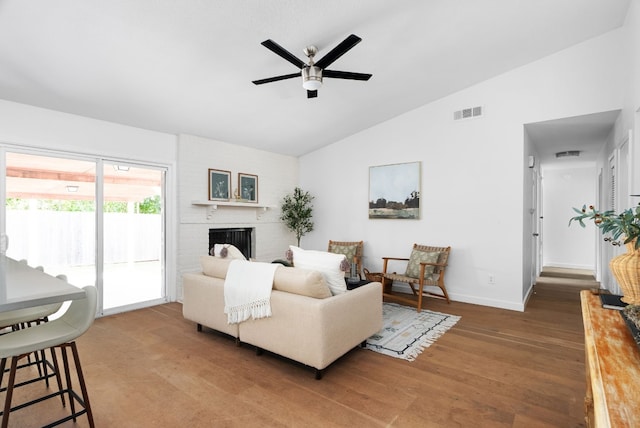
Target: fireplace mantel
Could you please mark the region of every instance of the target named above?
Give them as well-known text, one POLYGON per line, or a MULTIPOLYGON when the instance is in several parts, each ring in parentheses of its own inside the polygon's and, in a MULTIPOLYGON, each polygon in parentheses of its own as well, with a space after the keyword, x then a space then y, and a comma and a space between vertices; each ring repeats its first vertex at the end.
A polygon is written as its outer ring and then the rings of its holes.
POLYGON ((192 201, 192 205, 198 206, 202 206, 207 208, 207 213, 206 215, 207 219, 211 219, 214 213, 220 208, 230 207, 239 208, 245 208, 254 209, 256 212, 256 219, 259 220, 262 215, 269 209, 276 208, 273 206, 256 204, 247 202, 219 201, 199 201, 195 200, 197 201, 192 201))

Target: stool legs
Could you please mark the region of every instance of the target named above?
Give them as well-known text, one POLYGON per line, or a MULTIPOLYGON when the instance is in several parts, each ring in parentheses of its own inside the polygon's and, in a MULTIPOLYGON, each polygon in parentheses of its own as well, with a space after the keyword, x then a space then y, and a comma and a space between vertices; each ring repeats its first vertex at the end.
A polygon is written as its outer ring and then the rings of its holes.
MULTIPOLYGON (((94 428, 94 422, 88 394, 85 382, 77 348, 75 340, 68 345, 71 347, 77 374, 81 389, 83 400, 84 407, 86 411, 89 422, 91 428, 94 428)), ((66 386, 70 389, 71 385, 66 386)))
MULTIPOLYGON (((6 388, 6 395, 0 428, 4 428, 8 427, 9 414, 12 410, 15 411, 54 397, 60 394, 63 407, 66 407, 65 402, 64 395, 67 394, 70 402, 71 414, 64 418, 54 422, 49 427, 70 420, 76 421, 77 417, 86 413, 90 427, 95 428, 92 411, 90 405, 85 381, 81 366, 76 344, 75 341, 49 348, 52 355, 52 360, 59 388, 58 392, 52 393, 14 407, 11 406, 14 387, 21 384, 15 385, 17 367, 18 368, 18 360, 28 355, 23 355, 11 357, 11 366, 9 372, 8 384, 6 388), (67 348, 71 348, 73 359, 82 396, 77 393, 73 389, 67 348), (63 390, 55 348, 59 348, 62 354, 65 376, 66 386, 63 390), (75 407, 76 400, 83 408, 76 413, 75 407)), ((0 381, 1 383, 6 363, 7 359, 0 360, 0 381)))
POLYGON ((91 428, 95 427, 87 390, 75 341, 67 343, 58 346, 61 350, 65 370, 66 386, 66 391, 68 395, 71 408, 71 415, 68 419, 73 418, 74 423, 76 421, 76 417, 85 413, 87 414, 88 421, 91 428), (73 390, 68 361, 67 348, 71 348, 79 384, 81 389, 82 397, 81 397, 73 390), (75 411, 75 400, 85 408, 78 412, 75 411))
MULTIPOLYGON (((58 387, 58 391, 62 391, 63 389, 61 380, 60 371, 57 358, 56 353, 54 348, 50 348, 50 353, 51 351, 53 365, 56 376, 57 383, 58 387)), ((63 407, 67 407, 65 401, 64 394, 60 394, 62 405, 63 407)), ((43 354, 44 356, 44 352, 43 350, 43 354)))
POLYGON ((71 413, 73 417, 73 421, 76 422, 75 402, 72 393, 72 385, 67 355, 66 348, 63 344, 61 347, 61 351, 65 373, 66 387, 65 391, 67 392, 70 405, 71 409, 71 413))
MULTIPOLYGON (((11 410, 11 403, 16 373, 17 367, 17 363, 20 356, 15 356, 11 358, 11 365, 9 379, 6 394, 1 428, 7 428, 8 424, 9 414, 11 410)), ((5 362, 3 359, 3 363, 5 362)))
MULTIPOLYGON (((33 353, 36 357, 36 362, 31 362, 26 354, 18 357, 18 362, 25 357, 29 360, 26 364, 18 365, 15 370, 29 367, 36 364, 38 368, 38 377, 33 378, 13 385, 15 387, 19 387, 42 380, 45 380, 47 389, 49 386, 49 378, 55 375, 59 392, 63 389, 58 363, 54 349, 50 349, 52 360, 50 363, 46 358, 45 350, 36 351, 33 353), (52 369, 52 373, 47 372, 50 367, 52 369)), ((4 376, 4 374, 11 370, 6 368, 6 359, 2 359, 0 362, 0 392, 6 391, 7 387, 2 387, 4 376)), ((64 408, 66 405, 64 395, 60 393, 61 401, 64 408)))

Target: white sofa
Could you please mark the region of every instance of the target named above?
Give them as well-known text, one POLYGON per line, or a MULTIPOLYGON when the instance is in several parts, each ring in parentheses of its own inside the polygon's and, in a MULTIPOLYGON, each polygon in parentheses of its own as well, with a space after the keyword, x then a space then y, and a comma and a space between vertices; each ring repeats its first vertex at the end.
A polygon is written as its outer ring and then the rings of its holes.
POLYGON ((324 369, 337 359, 382 329, 382 299, 381 284, 377 281, 340 294, 332 295, 321 273, 317 271, 281 266, 276 269, 270 301, 272 313, 271 317, 245 321, 238 324, 228 324, 224 308, 224 282, 229 264, 231 260, 217 257, 202 256, 202 273, 188 273, 183 276, 184 295, 183 300, 183 314, 186 319, 196 322, 199 331, 205 326, 233 336, 241 342, 256 346, 258 350, 264 349, 299 362, 316 369, 316 378, 320 379, 324 369))

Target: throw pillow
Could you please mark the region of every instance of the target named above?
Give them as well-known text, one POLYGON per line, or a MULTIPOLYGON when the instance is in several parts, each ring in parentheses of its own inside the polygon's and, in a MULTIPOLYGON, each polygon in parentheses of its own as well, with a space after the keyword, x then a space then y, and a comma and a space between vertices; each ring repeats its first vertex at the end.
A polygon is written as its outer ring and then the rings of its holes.
MULTIPOLYGON (((433 263, 437 263, 440 253, 438 252, 430 252, 422 251, 414 249, 411 254, 410 259, 408 263, 405 275, 414 278, 419 278, 420 272, 420 262, 433 263)), ((433 274, 434 266, 425 265, 425 276, 433 274)))
POLYGON ((242 253, 238 248, 233 245, 229 244, 214 244, 214 253, 213 255, 217 257, 233 259, 246 260, 245 256, 242 253))
POLYGON ((344 271, 341 270, 341 262, 345 260, 345 256, 341 254, 335 254, 323 251, 305 250, 295 246, 290 246, 293 256, 293 263, 296 268, 299 268, 319 271, 323 276, 333 295, 340 294, 347 291, 346 284, 344 278, 344 271))

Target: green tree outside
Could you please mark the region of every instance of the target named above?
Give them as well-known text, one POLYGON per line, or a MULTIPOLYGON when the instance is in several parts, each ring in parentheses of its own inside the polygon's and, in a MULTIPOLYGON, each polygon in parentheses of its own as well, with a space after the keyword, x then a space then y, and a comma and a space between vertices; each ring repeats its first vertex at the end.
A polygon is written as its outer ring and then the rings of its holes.
MULTIPOLYGON (((82 200, 59 200, 37 199, 37 209, 49 211, 74 212, 91 212, 95 211, 95 205, 94 201, 82 200)), ((159 195, 146 198, 141 202, 135 202, 135 212, 143 214, 161 214, 161 201, 159 195)), ((103 205, 104 212, 115 213, 127 213, 127 202, 115 201, 106 201, 103 205)), ((15 198, 6 198, 6 208, 14 210, 28 210, 31 202, 27 199, 15 198)))

